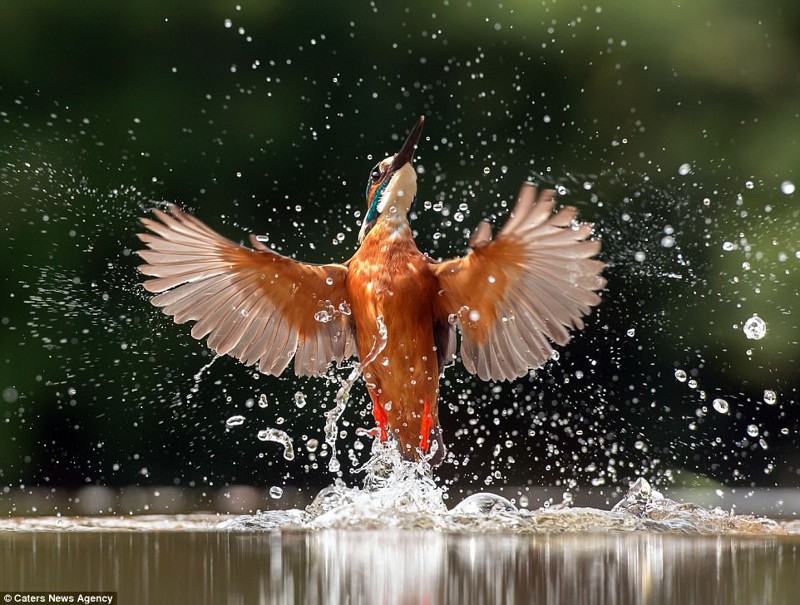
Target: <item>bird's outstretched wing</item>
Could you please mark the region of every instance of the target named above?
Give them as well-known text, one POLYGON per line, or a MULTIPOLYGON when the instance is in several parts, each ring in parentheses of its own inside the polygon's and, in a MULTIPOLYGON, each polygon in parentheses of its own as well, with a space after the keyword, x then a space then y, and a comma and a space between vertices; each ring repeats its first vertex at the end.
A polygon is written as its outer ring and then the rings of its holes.
POLYGON ((138 268, 142 273, 155 278, 144 282, 145 289, 158 294, 150 301, 179 323, 196 320, 191 333, 197 340, 208 336, 207 345, 218 353, 232 355, 248 365, 258 362, 260 372, 279 375, 295 356, 295 372, 299 375, 317 375, 325 372, 331 361, 339 361, 355 354, 355 338, 345 286, 346 267, 337 264, 321 265, 304 264, 271 251, 251 235, 254 250, 239 245, 223 237, 194 217, 171 205, 169 213, 153 210, 156 220, 144 218, 142 222, 151 232, 137 235, 148 248, 137 252, 146 263, 138 268))
POLYGON ((577 209, 568 206, 554 213, 554 192, 546 189, 537 195, 537 188, 527 182, 522 188, 511 216, 493 242, 489 223, 481 222, 470 242, 471 250, 466 256, 430 266, 441 286, 436 312, 440 320, 444 318, 459 325, 462 334, 461 357, 467 370, 485 380, 509 380, 523 375, 547 361, 553 352, 551 341, 563 346, 570 338, 569 330, 583 328, 582 317, 601 301, 597 293, 607 283, 601 275, 605 263, 593 258, 600 251, 600 241, 591 239, 592 225, 576 221, 577 209))

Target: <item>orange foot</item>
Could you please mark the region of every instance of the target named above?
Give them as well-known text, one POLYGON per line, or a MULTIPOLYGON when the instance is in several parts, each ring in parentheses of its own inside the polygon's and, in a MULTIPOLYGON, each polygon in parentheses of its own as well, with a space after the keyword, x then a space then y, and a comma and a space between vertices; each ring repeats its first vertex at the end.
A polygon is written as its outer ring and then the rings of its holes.
POLYGON ((433 420, 430 402, 425 399, 423 409, 423 413, 420 432, 420 445, 423 452, 428 452, 430 445, 430 434, 433 427, 433 420))
POLYGON ((385 410, 380 403, 378 395, 370 393, 373 405, 372 408, 373 415, 377 423, 380 430, 380 441, 386 441, 388 437, 387 430, 388 422, 388 418, 385 410))

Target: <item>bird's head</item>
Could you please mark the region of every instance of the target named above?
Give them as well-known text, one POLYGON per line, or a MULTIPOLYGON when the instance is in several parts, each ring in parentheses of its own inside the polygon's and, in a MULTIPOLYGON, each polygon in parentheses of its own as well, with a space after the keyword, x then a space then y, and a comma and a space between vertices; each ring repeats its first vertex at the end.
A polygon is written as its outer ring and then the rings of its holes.
POLYGON ((411 131, 399 152, 380 161, 370 172, 366 190, 367 212, 363 221, 358 240, 360 244, 381 216, 390 213, 406 217, 416 196, 416 173, 411 163, 424 123, 424 116, 421 116, 411 131))

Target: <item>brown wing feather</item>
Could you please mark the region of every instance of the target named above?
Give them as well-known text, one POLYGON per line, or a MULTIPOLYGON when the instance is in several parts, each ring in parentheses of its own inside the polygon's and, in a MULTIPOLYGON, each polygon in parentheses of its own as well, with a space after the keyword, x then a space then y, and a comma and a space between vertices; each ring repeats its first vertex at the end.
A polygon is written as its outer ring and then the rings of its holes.
POLYGON ((512 215, 493 242, 484 222, 470 241, 472 249, 466 256, 431 266, 441 286, 436 309, 437 316, 458 324, 462 333, 461 355, 466 369, 486 380, 509 380, 523 375, 547 361, 552 353, 551 341, 563 346, 570 338, 569 330, 583 328, 582 317, 601 301, 597 293, 607 283, 601 275, 605 263, 592 258, 600 251, 600 241, 588 239, 593 231, 588 223, 576 223, 577 210, 568 206, 553 214, 555 202, 554 192, 546 190, 537 195, 536 187, 526 183, 522 188, 512 215))
POLYGON ((229 354, 249 365, 257 362, 262 372, 279 375, 295 356, 295 372, 299 375, 317 375, 325 372, 331 361, 339 362, 355 353, 355 341, 345 285, 346 266, 334 264, 317 266, 301 263, 273 252, 251 236, 255 250, 241 246, 223 237, 194 217, 171 206, 168 213, 153 210, 156 220, 146 218, 141 221, 152 233, 139 234, 139 238, 148 248, 137 252, 146 263, 138 268, 142 273, 154 278, 144 282, 145 289, 156 294, 150 301, 178 323, 196 321, 191 334, 199 340, 207 336, 207 345, 221 354, 229 354))

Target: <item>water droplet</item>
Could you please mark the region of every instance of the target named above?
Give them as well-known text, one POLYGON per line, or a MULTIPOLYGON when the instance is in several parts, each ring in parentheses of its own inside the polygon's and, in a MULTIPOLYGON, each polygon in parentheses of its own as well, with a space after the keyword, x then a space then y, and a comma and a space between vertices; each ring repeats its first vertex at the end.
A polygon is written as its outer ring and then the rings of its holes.
POLYGON ((245 417, 241 415, 236 415, 229 417, 226 421, 226 427, 230 428, 242 425, 245 421, 245 417))
POLYGON ((3 398, 5 402, 10 403, 15 403, 18 398, 18 391, 13 387, 8 387, 3 390, 3 398))
POLYGON ((469 312, 469 320, 475 322, 479 321, 480 317, 480 312, 474 309, 469 312))
POLYGON ((305 407, 306 403, 306 396, 301 392, 299 391, 294 394, 294 402, 296 407, 301 408, 305 407))
POLYGON ((259 396, 258 403, 259 407, 264 408, 268 407, 268 402, 266 394, 260 394, 259 396))
POLYGON ((635 335, 635 328, 629 328, 626 333, 628 337, 634 337, 635 335))
POLYGON ((634 259, 638 262, 642 262, 645 260, 646 256, 645 252, 641 251, 637 251, 634 255, 634 259))
POLYGON ((777 396, 774 390, 765 390, 763 394, 763 401, 769 405, 774 405, 777 401, 777 396))
POLYGON ((746 321, 743 327, 743 331, 748 339, 760 340, 765 336, 767 328, 766 323, 757 314, 753 314, 753 316, 746 321))
POLYGON ((733 242, 726 241, 722 243, 722 249, 726 251, 731 251, 735 249, 735 244, 731 243, 733 242))
POLYGON ((277 486, 272 486, 269 490, 269 495, 274 499, 279 499, 281 498, 283 494, 283 490, 281 487, 277 486))
POLYGON ((314 314, 314 318, 317 322, 324 323, 328 323, 334 318, 331 314, 324 310, 320 310, 314 314))
POLYGON ((679 166, 678 171, 681 176, 683 176, 688 175, 691 171, 691 165, 688 163, 684 163, 679 166))
POLYGON ((318 449, 319 445, 319 441, 316 439, 311 438, 313 439, 309 439, 306 443, 306 448, 308 452, 314 452, 318 449))
POLYGON ((680 382, 685 382, 687 378, 687 375, 685 371, 681 369, 677 369, 674 373, 675 378, 680 382))
POLYGON ((334 284, 334 279, 331 277, 327 277, 325 281, 328 286, 329 284, 329 286, 334 284))
POLYGON ((340 313, 347 316, 351 315, 351 309, 348 304, 347 302, 341 302, 339 305, 338 309, 340 313))
POLYGON ((782 182, 780 186, 781 192, 787 195, 792 195, 795 191, 795 186, 792 182, 787 180, 782 182))
POLYGON ((727 401, 721 398, 717 398, 713 400, 712 404, 714 408, 718 413, 725 414, 729 414, 729 405, 727 401))
POLYGON ((281 444, 284 448, 283 457, 287 460, 294 460, 294 453, 292 441, 288 434, 284 431, 271 428, 262 430, 257 433, 257 438, 262 441, 269 441, 281 444))
POLYGON ((759 430, 756 424, 751 424, 746 427, 747 434, 751 437, 757 437, 759 434, 759 430))

